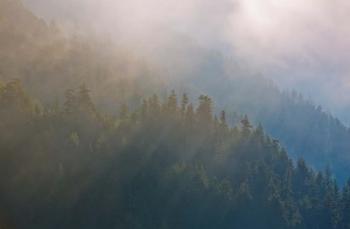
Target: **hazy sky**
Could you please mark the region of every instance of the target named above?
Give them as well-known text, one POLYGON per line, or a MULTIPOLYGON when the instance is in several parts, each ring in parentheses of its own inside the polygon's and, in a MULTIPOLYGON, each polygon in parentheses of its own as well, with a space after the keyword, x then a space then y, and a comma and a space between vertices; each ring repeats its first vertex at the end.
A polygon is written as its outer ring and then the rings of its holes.
POLYGON ((350 2, 346 0, 209 0, 58 0, 24 0, 43 16, 62 19, 76 24, 80 26, 93 28, 103 35, 108 35, 121 42, 142 47, 147 46, 150 50, 159 48, 176 33, 190 38, 198 44, 209 49, 216 49, 235 56, 249 63, 256 71, 274 79, 283 88, 295 88, 340 116, 343 120, 350 121, 346 114, 350 111, 350 34, 350 2))

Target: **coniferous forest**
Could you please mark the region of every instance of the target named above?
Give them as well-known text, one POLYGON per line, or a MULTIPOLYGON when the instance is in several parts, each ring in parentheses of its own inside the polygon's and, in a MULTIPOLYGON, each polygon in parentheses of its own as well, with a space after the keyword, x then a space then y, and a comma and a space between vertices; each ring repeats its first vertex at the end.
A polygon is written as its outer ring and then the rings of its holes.
POLYGON ((340 188, 329 170, 319 172, 312 169, 301 159, 294 163, 277 141, 266 134, 261 126, 252 126, 248 118, 244 117, 238 126, 231 127, 227 124, 225 111, 215 115, 213 111, 213 100, 204 94, 196 101, 189 101, 187 95, 177 96, 174 91, 163 101, 156 95, 144 99, 137 109, 130 110, 126 104, 121 105, 120 113, 114 116, 101 112, 95 107, 87 87, 83 85, 76 89, 66 90, 64 104, 53 104, 47 107, 40 107, 36 101, 27 94, 18 80, 0 84, 1 123, 1 173, 0 206, 3 228, 288 228, 350 228, 350 182, 340 188))
MULTIPOLYGON (((45 21, 33 13, 19 0, 0 0, 0 80, 5 82, 15 79, 21 80, 27 91, 46 105, 62 102, 64 93, 68 89, 85 83, 91 90, 96 106, 100 109, 118 114, 120 104, 124 103, 134 108, 142 99, 155 93, 162 97, 172 89, 183 92, 188 92, 188 96, 194 99, 206 93, 216 101, 214 109, 218 114, 222 109, 227 111, 227 122, 235 126, 246 113, 256 125, 260 122, 269 134, 280 141, 287 149, 292 159, 296 160, 301 156, 312 166, 319 170, 324 170, 328 165, 336 176, 340 183, 344 184, 350 174, 350 130, 336 117, 308 100, 299 93, 282 91, 272 82, 265 77, 260 77, 247 72, 237 61, 230 61, 215 52, 188 42, 181 42, 181 46, 170 44, 176 48, 167 47, 164 51, 170 63, 160 67, 154 65, 149 58, 140 58, 136 51, 118 44, 118 40, 114 43, 97 37, 76 32, 72 34, 58 23, 45 21), (177 59, 186 60, 184 64, 177 59)), ((25 0, 34 2, 41 0, 25 0)))
MULTIPOLYGON (((45 4, 50 9, 50 0, 0 0, 0 229, 188 229, 350 229, 350 129, 337 117, 296 91, 280 89, 268 76, 258 74, 247 64, 230 52, 226 45, 219 43, 227 50, 220 52, 181 33, 170 32, 163 27, 155 32, 156 41, 140 33, 118 30, 117 37, 104 38, 101 29, 96 32, 85 31, 77 25, 67 26, 64 19, 71 20, 58 6, 65 6, 77 15, 86 8, 73 8, 79 1, 60 1, 43 16, 39 16, 32 10, 45 4), (122 41, 132 35, 137 36, 136 43, 150 45, 150 55, 145 47, 122 41), (58 22, 46 18, 51 14, 58 14, 58 22)), ((147 19, 136 30, 147 29, 147 19)), ((115 0, 108 3, 123 5, 121 1, 115 0)), ((204 10, 206 18, 212 14, 204 10)), ((136 13, 129 14, 136 21, 136 13)), ((97 15, 88 15, 97 21, 97 15)), ((252 4, 256 0, 244 0, 252 4)), ((181 18, 182 25, 188 19, 181 18)))

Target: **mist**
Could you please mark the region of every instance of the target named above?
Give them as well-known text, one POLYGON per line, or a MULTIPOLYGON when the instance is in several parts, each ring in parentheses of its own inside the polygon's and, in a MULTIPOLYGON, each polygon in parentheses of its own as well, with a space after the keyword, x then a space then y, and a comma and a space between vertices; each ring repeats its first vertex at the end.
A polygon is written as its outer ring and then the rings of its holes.
POLYGON ((0 0, 0 228, 34 229, 41 228, 145 228, 190 229, 235 228, 345 229, 350 226, 350 118, 346 116, 350 109, 348 90, 349 85, 349 31, 347 24, 350 7, 344 0, 218 0, 191 0, 187 1, 167 0, 0 0))
MULTIPOLYGON (((325 109, 335 114, 345 122, 350 122, 345 113, 350 109, 348 90, 350 86, 349 81, 349 29, 347 25, 349 18, 350 4, 344 0, 331 1, 327 0, 269 0, 265 1, 253 0, 241 0, 199 1, 151 0, 147 1, 135 0, 128 1, 96 0, 57 1, 51 0, 24 0, 26 4, 41 17, 59 22, 76 31, 89 31, 104 39, 109 39, 123 46, 128 47, 161 66, 176 66, 184 71, 191 72, 196 66, 195 62, 205 51, 212 51, 246 64, 251 71, 261 74, 272 79, 283 89, 296 89, 318 104, 322 104, 325 109)), ((177 72, 173 75, 187 75, 177 72)))

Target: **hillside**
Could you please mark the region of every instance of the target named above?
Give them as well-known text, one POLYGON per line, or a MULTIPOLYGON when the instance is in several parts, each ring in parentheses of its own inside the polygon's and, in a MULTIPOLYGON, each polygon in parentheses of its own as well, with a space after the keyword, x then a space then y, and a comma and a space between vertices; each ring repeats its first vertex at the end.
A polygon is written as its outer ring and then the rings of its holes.
POLYGON ((170 87, 185 92, 191 91, 190 96, 194 98, 203 93, 209 94, 216 102, 215 110, 218 112, 224 108, 227 112, 228 121, 232 124, 236 124, 245 113, 256 125, 261 123, 269 134, 280 141, 280 145, 287 148, 290 155, 294 160, 302 157, 316 169, 325 169, 328 165, 342 184, 350 173, 350 130, 338 119, 320 106, 305 98, 299 93, 293 90, 289 91, 282 91, 266 76, 252 72, 249 68, 249 63, 241 63, 235 58, 228 58, 221 54, 212 50, 203 49, 199 53, 198 48, 194 50, 184 44, 180 52, 180 59, 187 57, 188 62, 194 63, 194 67, 188 70, 177 67, 174 73, 183 76, 172 82, 170 87))
POLYGON ((314 104, 295 91, 288 92, 284 92, 280 90, 269 80, 262 76, 229 70, 223 73, 224 70, 219 66, 218 70, 212 69, 215 78, 200 73, 190 81, 199 92, 207 92, 218 102, 217 109, 226 109, 231 120, 231 124, 237 122, 237 114, 247 114, 256 124, 261 123, 265 127, 267 132, 279 140, 281 145, 287 148, 292 158, 296 159, 303 157, 308 162, 316 168, 323 169, 329 165, 340 181, 343 183, 350 172, 349 168, 350 162, 350 130, 341 121, 322 109, 322 107, 314 104), (206 76, 203 80, 203 75, 206 76))
POLYGON ((136 104, 144 93, 155 90, 161 83, 146 60, 135 56, 133 52, 108 41, 100 41, 91 36, 87 36, 78 32, 74 33, 68 32, 59 25, 53 22, 49 23, 37 17, 24 7, 20 0, 0 0, 0 50, 0 80, 20 79, 27 86, 30 93, 36 96, 45 98, 45 102, 52 102, 62 99, 62 95, 69 86, 76 87, 84 83, 89 84, 95 95, 95 100, 104 101, 104 108, 113 107, 118 107, 121 103, 128 102, 136 104), (116 95, 112 99, 111 95, 116 95))
POLYGON ((237 121, 237 114, 247 114, 255 124, 262 123, 270 135, 280 140, 280 144, 288 149, 291 156, 295 160, 302 157, 315 168, 320 169, 330 166, 340 182, 344 183, 349 173, 350 157, 350 131, 337 119, 295 93, 283 93, 269 81, 262 77, 249 73, 249 67, 234 60, 228 60, 220 54, 192 43, 185 39, 179 45, 175 37, 168 46, 172 46, 159 51, 163 66, 154 66, 145 58, 139 58, 131 52, 111 43, 98 41, 92 38, 77 34, 67 34, 56 23, 49 24, 39 19, 23 7, 20 1, 0 0, 2 15, 0 22, 0 46, 2 51, 0 55, 0 80, 20 79, 32 95, 42 98, 42 103, 52 104, 57 101, 62 101, 64 92, 70 87, 76 87, 84 83, 91 89, 97 107, 115 114, 124 102, 134 108, 138 105, 142 97, 153 92, 161 93, 161 98, 167 94, 165 88, 188 92, 190 97, 197 97, 201 94, 209 94, 217 102, 216 111, 226 109, 229 122, 234 125, 237 121))
POLYGON ((0 91, 0 105, 5 108, 0 113, 0 145, 1 157, 0 176, 1 180, 0 199, 0 209, 6 209, 8 220, 14 228, 179 228, 230 228, 234 227, 279 229, 284 228, 349 228, 350 182, 340 191, 329 171, 317 172, 309 167, 300 159, 295 167, 286 152, 264 132, 261 126, 254 129, 247 118, 243 118, 239 126, 232 128, 227 125, 224 111, 217 120, 212 113, 213 102, 208 96, 200 96, 198 106, 194 108, 185 94, 179 100, 174 92, 162 103, 156 95, 144 100, 143 105, 130 112, 126 106, 115 119, 103 114, 93 104, 88 90, 84 85, 78 90, 68 90, 64 104, 51 108, 38 108, 22 87, 19 81, 2 83, 0 91))

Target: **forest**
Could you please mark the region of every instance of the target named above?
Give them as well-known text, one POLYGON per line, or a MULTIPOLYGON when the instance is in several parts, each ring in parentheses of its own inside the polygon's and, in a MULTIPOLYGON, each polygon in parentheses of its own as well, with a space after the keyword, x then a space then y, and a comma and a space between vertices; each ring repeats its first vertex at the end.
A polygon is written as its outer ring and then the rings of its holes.
POLYGON ((157 65, 149 59, 140 57, 135 51, 116 43, 99 39, 97 37, 77 32, 72 34, 59 24, 54 22, 49 23, 35 15, 22 4, 20 0, 0 0, 0 80, 6 81, 18 79, 25 85, 28 92, 36 98, 40 98, 42 104, 48 105, 63 101, 64 92, 71 87, 77 87, 84 83, 90 88, 95 104, 99 109, 115 114, 119 112, 120 104, 124 103, 135 109, 141 99, 156 93, 162 98, 166 97, 166 91, 174 90, 187 93, 192 100, 206 93, 216 101, 215 111, 227 110, 228 124, 236 125, 245 113, 255 125, 262 124, 268 134, 279 140, 281 144, 287 148, 290 156, 295 160, 302 157, 315 169, 322 170, 330 167, 340 183, 344 184, 349 176, 350 153, 350 129, 333 115, 295 91, 283 91, 264 76, 251 73, 248 66, 243 66, 238 61, 227 59, 222 55, 194 44, 185 42, 179 47, 171 43, 167 50, 163 50, 168 64, 157 65))
POLYGON ((294 164, 278 141, 266 135, 261 125, 253 126, 245 115, 239 125, 232 127, 227 124, 225 110, 215 116, 212 98, 201 95, 195 103, 191 103, 187 95, 177 96, 173 90, 164 101, 156 95, 144 99, 136 109, 130 110, 126 104, 121 105, 120 113, 115 116, 99 111, 92 101, 88 88, 84 85, 66 91, 64 103, 41 106, 27 94, 18 80, 0 84, 1 119, 0 168, 1 183, 0 204, 4 228, 238 228, 350 228, 350 181, 340 188, 329 169, 322 172, 315 171, 301 158, 294 164))
POLYGON ((166 229, 224 228, 271 229, 350 229, 350 129, 332 114, 294 90, 282 90, 266 76, 250 72, 248 65, 183 38, 172 34, 166 46, 153 51, 158 54, 157 58, 140 54, 138 50, 122 45, 118 40, 114 42, 76 29, 72 32, 59 23, 41 18, 31 11, 19 0, 0 0, 0 229, 75 229, 79 228, 166 229))

